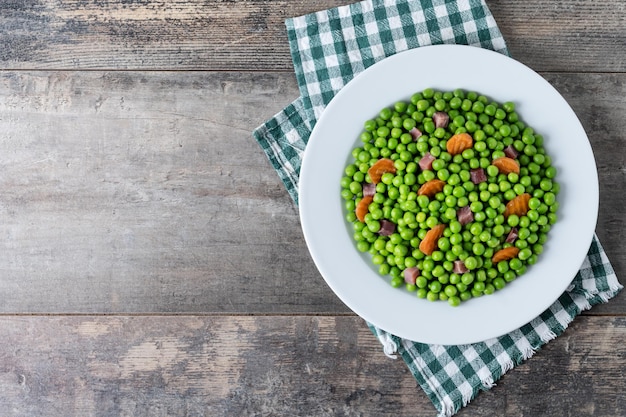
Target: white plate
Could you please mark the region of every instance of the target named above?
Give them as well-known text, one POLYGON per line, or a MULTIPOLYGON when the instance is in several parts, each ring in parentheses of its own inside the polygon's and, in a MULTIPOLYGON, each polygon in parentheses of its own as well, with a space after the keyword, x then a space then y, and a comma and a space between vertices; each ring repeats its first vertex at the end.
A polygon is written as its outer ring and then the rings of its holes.
POLYGON ((570 106, 546 80, 524 65, 498 53, 475 47, 452 45, 440 45, 419 48, 394 55, 370 67, 348 83, 330 103, 315 126, 306 149, 300 175, 300 214, 304 235, 314 262, 329 286, 346 305, 365 320, 397 336, 424 343, 455 344, 473 343, 502 335, 524 325, 544 311, 563 293, 579 269, 590 245, 597 220, 598 200, 598 181, 594 157, 585 131, 570 106), (368 255, 359 253, 352 238, 352 227, 346 221, 339 183, 365 121, 376 116, 381 109, 428 87, 449 92, 457 88, 476 91, 498 102, 513 101, 522 120, 544 136, 544 145, 558 171, 556 179, 560 184, 558 221, 552 228, 538 262, 523 275, 496 293, 467 301, 455 309, 444 302, 431 302, 417 298, 414 293, 390 287, 388 277, 379 276, 368 255))

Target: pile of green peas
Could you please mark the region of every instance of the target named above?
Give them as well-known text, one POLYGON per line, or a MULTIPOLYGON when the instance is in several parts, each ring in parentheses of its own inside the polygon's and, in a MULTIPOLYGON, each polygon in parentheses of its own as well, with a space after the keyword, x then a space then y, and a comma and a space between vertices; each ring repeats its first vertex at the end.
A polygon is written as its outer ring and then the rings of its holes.
POLYGON ((346 220, 353 224, 354 238, 358 251, 371 254, 371 260, 382 276, 389 276, 392 287, 404 287, 421 299, 446 301, 453 307, 469 299, 493 293, 526 272, 528 267, 536 263, 546 241, 548 232, 557 219, 559 185, 555 180, 557 172, 543 145, 544 138, 521 120, 513 102, 498 103, 476 92, 459 89, 445 92, 428 88, 412 95, 409 100, 396 102, 393 106, 383 108, 375 118, 366 121, 360 137, 361 143, 356 147, 341 179, 341 197, 345 200, 346 220), (362 197, 364 187, 372 181, 367 170, 381 158, 392 159, 396 172, 384 172, 376 188, 363 223, 356 218, 355 209, 362 197), (505 156, 505 148, 510 146, 516 150, 520 173, 503 174, 491 163, 494 159, 505 156), (419 245, 429 229, 441 223, 447 224, 433 254, 426 255, 419 250, 419 245), (446 149, 446 142, 452 135, 464 132, 473 137, 473 147, 453 156, 446 149), (506 203, 522 193, 531 194, 526 215, 504 217, 506 203), (421 185, 435 177, 445 182, 444 189, 432 198, 416 193, 421 185), (514 259, 492 263, 492 257, 497 250, 515 245, 520 250, 514 259), (464 226, 457 220, 457 210, 469 205, 474 220, 464 226), (470 171, 479 168, 484 170, 488 179, 478 184, 472 183, 470 171), (445 127, 435 127, 434 112, 446 112, 450 123, 445 127), (436 158, 432 163, 432 169, 421 170, 418 161, 428 153, 436 158), (395 224, 394 232, 387 236, 379 233, 383 219, 395 224), (405 281, 403 271, 415 267, 420 271, 414 283, 405 281), (462 260, 467 272, 455 274, 454 261, 462 260), (518 237, 512 242, 505 241, 514 227, 518 237), (416 140, 411 133, 415 127, 422 133, 416 140))

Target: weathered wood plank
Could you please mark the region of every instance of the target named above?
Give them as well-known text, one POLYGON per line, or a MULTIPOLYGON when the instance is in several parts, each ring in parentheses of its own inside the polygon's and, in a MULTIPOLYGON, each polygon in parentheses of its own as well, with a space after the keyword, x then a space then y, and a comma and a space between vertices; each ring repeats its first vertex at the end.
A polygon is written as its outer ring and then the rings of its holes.
MULTIPOLYGON (((40 72, 5 72, 0 75, 0 196, 2 251, 0 262, 0 312, 346 312, 346 308, 329 290, 310 259, 300 229, 298 214, 250 131, 298 94, 292 76, 283 74, 178 72, 40 72)), ((588 131, 598 161, 602 198, 598 231, 620 277, 626 273, 626 249, 624 241, 623 194, 612 191, 626 189, 626 175, 623 149, 626 131, 624 74, 552 74, 549 78, 571 102, 588 131)), ((601 311, 626 312, 626 297, 622 296, 601 311)))
POLYGON ((29 68, 80 69, 93 68, 116 69, 201 69, 218 70, 267 69, 271 70, 292 68, 284 23, 285 18, 351 2, 344 0, 326 0, 318 2, 266 1, 259 0, 239 2, 181 0, 175 1, 140 1, 123 2, 103 0, 88 3, 78 0, 59 2, 48 0, 32 0, 26 3, 12 1, 0 9, 5 20, 3 37, 7 46, 0 54, 3 68, 29 68))
MULTIPOLYGON (((600 200, 598 221, 596 232, 622 284, 626 284, 626 258, 623 254, 623 244, 626 228, 626 221, 623 208, 626 204, 626 198, 623 194, 626 189, 626 154, 623 150, 626 145, 625 126, 621 126, 623 117, 626 111, 626 104, 621 96, 606 92, 617 91, 626 92, 624 74, 569 74, 543 74, 546 78, 566 99, 578 116, 586 131, 593 149, 599 176, 600 200)), ((623 291, 610 303, 596 307, 589 314, 623 313, 626 309, 626 295, 623 291)))
MULTIPOLYGON (((351 314, 326 286, 310 259, 299 226, 298 213, 250 132, 297 95, 283 19, 350 2, 345 0, 301 1, 133 1, 0 1, 0 215, 0 314, 0 416, 293 416, 432 416, 436 412, 402 361, 388 359, 361 319, 351 314), (10 313, 75 313, 114 312, 180 313, 227 313, 194 315, 36 316, 10 313)), ((588 132, 598 163, 601 201, 597 232, 623 282, 626 271, 624 208, 626 183, 625 136, 626 11, 624 2, 487 0, 515 58, 544 73, 572 105, 588 132)), ((534 358, 509 372, 492 391, 482 394, 458 416, 626 416, 625 369, 626 297, 625 293, 577 319, 566 333, 546 346, 534 358)))
POLYGON ((252 135, 251 129, 280 108, 277 99, 298 94, 290 77, 227 73, 74 73, 14 72, 0 74, 0 135, 1 163, 2 256, 0 260, 0 310, 5 311, 322 311, 345 309, 322 281, 310 259, 300 231, 297 211, 252 135))
MULTIPOLYGON (((0 67, 7 69, 176 69, 289 71, 292 67, 284 24, 286 18, 355 2, 344 0, 304 1, 266 1, 262 0, 227 2, 218 0, 202 1, 197 0, 122 2, 103 0, 88 2, 73 0, 59 2, 51 0, 30 0, 25 2, 3 2, 0 6, 0 17, 2 24, 0 67)), ((542 1, 488 0, 489 5, 515 57, 539 71, 625 71, 626 64, 622 58, 626 53, 626 11, 621 0, 601 1, 542 1)))
MULTIPOLYGON (((165 317, 66 317, 0 317, 0 337, 4 346, 0 353, 0 414, 7 416, 148 416, 308 416, 434 416, 435 410, 402 361, 388 359, 362 320, 356 317, 195 317, 191 316, 165 317)), ((508 373, 492 391, 480 394, 459 416, 618 416, 626 414, 626 400, 621 389, 626 385, 624 339, 626 335, 626 319, 622 317, 581 317, 559 338, 551 342, 530 360, 508 373)))
POLYGON ((561 0, 548 2, 542 1, 486 0, 513 56, 538 71, 623 72, 626 68, 621 58, 626 52, 626 4, 619 0, 606 2, 561 0))

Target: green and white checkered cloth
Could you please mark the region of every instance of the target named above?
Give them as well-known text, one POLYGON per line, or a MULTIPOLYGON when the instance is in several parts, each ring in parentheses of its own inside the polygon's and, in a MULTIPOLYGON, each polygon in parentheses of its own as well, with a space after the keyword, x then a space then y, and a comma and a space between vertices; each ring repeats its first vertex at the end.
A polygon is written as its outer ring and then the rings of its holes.
MULTIPOLYGON (((426 45, 447 43, 464 44, 491 49, 508 55, 505 42, 484 0, 367 0, 361 2, 286 20, 290 48, 301 96, 253 132, 255 136, 297 205, 299 172, 305 147, 316 121, 337 92, 357 74, 369 66, 395 53, 426 45)), ((441 416, 451 416, 464 406, 482 390, 487 390, 507 371, 531 356, 540 347, 563 332, 568 325, 580 312, 615 296, 622 288, 598 239, 594 236, 590 249, 580 271, 566 291, 548 310, 526 325, 506 335, 478 343, 455 346, 430 345, 399 338, 369 324, 371 330, 383 344, 384 352, 389 356, 400 355, 441 416)))

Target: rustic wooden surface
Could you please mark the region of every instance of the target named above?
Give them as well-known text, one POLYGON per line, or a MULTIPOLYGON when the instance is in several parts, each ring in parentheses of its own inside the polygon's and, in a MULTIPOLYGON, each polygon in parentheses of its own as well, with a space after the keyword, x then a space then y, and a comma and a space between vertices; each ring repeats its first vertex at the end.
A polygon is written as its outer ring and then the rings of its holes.
MULTIPOLYGON (((250 132, 297 96, 283 19, 351 1, 208 1, 14 0, 0 2, 0 201, 2 254, 0 264, 0 416, 434 416, 434 409, 402 362, 388 359, 361 319, 353 315, 327 287, 310 259, 301 233, 297 211, 250 132)), ((597 232, 620 278, 626 273, 625 215, 626 165, 626 9, 624 1, 560 0, 539 1, 487 0, 515 58, 541 72, 569 101, 589 135, 598 166, 601 200, 597 232)), ((535 357, 507 374, 493 390, 482 394, 458 416, 626 416, 626 348, 626 296, 622 294, 578 318, 564 335, 547 345, 535 357)))
MULTIPOLYGON (((36 416, 52 415, 165 417, 170 416, 354 416, 407 417, 435 415, 432 405, 404 364, 380 354, 380 347, 360 318, 349 316, 288 316, 235 317, 161 316, 156 320, 151 317, 40 317, 0 318, 2 340, 0 382, 3 415, 36 416)), ((626 416, 623 391, 626 354, 616 350, 626 337, 626 317, 580 317, 560 338, 550 343, 530 360, 506 374, 491 391, 480 394, 459 416, 626 416)))

